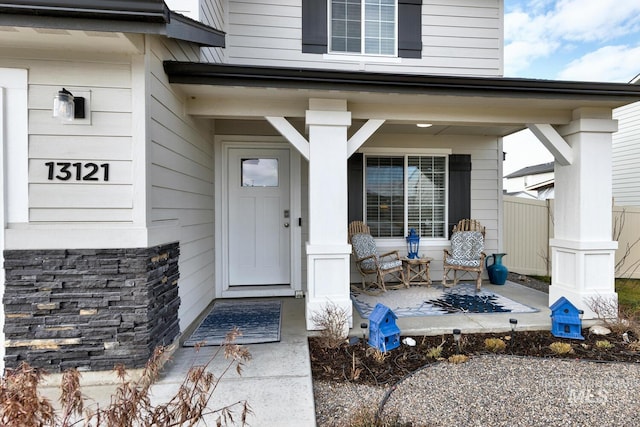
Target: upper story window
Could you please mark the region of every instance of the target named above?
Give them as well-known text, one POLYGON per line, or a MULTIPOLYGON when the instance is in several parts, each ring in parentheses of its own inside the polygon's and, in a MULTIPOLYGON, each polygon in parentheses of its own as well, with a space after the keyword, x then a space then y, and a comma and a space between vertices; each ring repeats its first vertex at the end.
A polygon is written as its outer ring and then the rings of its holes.
POLYGON ((374 55, 384 55, 395 56, 397 52, 397 5, 396 0, 330 0, 330 51, 335 52, 374 55))
POLYGON ((422 58, 422 0, 302 0, 302 52, 314 54, 336 53, 407 58, 422 58))

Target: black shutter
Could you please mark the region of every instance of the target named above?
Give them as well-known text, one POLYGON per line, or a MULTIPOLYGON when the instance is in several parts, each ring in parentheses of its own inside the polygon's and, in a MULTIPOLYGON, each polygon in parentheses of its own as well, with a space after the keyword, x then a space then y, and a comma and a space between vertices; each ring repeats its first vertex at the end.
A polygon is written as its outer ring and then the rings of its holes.
POLYGON ((363 220, 363 194, 364 190, 363 177, 363 154, 359 153, 354 153, 348 160, 348 218, 349 222, 363 220))
POLYGON ((398 56, 408 58, 422 58, 422 0, 398 0, 398 56))
POLYGON ((327 9, 327 0, 302 0, 302 53, 317 53, 315 54, 327 53, 328 48, 327 9))
POLYGON ((448 217, 448 224, 447 236, 449 236, 452 227, 461 219, 470 218, 471 212, 471 155, 449 155, 449 194, 448 217))

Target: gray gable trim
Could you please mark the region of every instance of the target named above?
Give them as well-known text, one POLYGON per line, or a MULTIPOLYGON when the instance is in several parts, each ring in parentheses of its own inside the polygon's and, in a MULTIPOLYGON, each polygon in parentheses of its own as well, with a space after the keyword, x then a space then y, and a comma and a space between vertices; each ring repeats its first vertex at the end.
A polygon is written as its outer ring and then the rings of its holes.
POLYGON ((225 47, 225 33, 170 10, 162 0, 75 0, 60 1, 50 0, 40 0, 36 1, 18 0, 10 3, 0 3, 0 25, 9 26, 114 32, 122 32, 163 35, 172 38, 211 47, 225 47))
POLYGON ((509 78, 494 78, 396 74, 275 67, 240 66, 223 64, 165 61, 164 68, 171 83, 189 84, 232 85, 252 87, 304 88, 311 89, 406 93, 419 94, 437 94, 475 96, 527 97, 563 99, 590 99, 595 100, 610 99, 630 101, 640 101, 640 86, 623 83, 601 83, 509 78))
POLYGON ((169 18, 169 10, 162 0, 119 0, 115 1, 107 0, 17 0, 10 2, 0 2, 0 12, 44 16, 82 17, 92 19, 119 19, 156 22, 167 22, 169 18))
POLYGON ((199 44, 204 46, 215 47, 225 47, 225 33, 182 15, 174 12, 170 12, 170 20, 166 26, 166 35, 171 38, 179 39, 199 44))
POLYGON ((529 166, 518 170, 504 177, 507 178, 514 178, 526 176, 535 175, 546 173, 554 172, 554 162, 547 163, 529 166))

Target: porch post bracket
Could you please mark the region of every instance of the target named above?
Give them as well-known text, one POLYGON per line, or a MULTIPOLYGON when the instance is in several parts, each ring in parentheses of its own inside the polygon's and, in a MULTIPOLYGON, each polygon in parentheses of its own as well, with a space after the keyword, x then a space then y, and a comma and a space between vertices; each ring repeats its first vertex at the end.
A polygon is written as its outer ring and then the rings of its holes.
POLYGON ((309 142, 292 126, 288 120, 283 117, 279 117, 265 116, 265 119, 283 136, 295 147, 306 160, 309 160, 310 152, 309 142))
POLYGON ((367 140, 386 120, 380 119, 370 119, 347 141, 347 157, 349 157, 357 151, 367 140))
POLYGON ((573 151, 571 147, 555 128, 549 124, 526 124, 528 128, 553 155, 558 165, 567 166, 573 163, 573 151))

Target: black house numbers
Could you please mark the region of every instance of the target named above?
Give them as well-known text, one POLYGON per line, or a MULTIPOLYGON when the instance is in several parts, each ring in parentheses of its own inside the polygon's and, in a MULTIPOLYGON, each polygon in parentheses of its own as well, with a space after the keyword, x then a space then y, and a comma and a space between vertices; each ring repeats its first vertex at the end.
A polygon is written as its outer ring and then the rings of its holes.
POLYGON ((109 163, 105 163, 99 164, 91 162, 53 162, 52 161, 44 163, 48 170, 47 180, 71 181, 109 181, 109 163))

